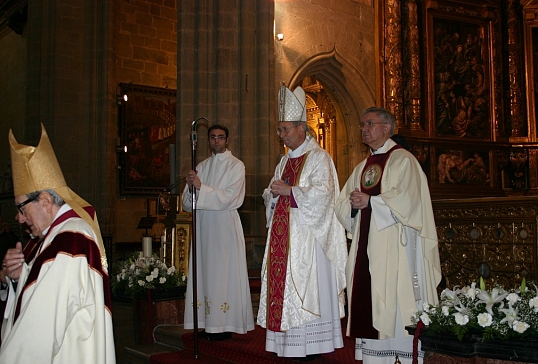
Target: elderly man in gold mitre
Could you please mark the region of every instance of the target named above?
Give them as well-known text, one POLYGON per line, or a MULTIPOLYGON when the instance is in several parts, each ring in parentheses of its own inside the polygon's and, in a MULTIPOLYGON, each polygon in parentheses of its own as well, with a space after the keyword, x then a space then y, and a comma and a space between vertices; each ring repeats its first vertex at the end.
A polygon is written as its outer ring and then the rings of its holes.
POLYGON ((27 243, 23 250, 20 242, 3 257, 0 279, 8 291, 6 308, 2 328, 2 343, 0 349, 0 363, 115 363, 115 355, 111 311, 111 302, 105 252, 94 209, 67 186, 46 131, 42 125, 41 139, 37 147, 17 143, 11 130, 9 134, 14 187, 15 203, 18 210, 16 217, 20 224, 27 224, 33 238, 27 243))

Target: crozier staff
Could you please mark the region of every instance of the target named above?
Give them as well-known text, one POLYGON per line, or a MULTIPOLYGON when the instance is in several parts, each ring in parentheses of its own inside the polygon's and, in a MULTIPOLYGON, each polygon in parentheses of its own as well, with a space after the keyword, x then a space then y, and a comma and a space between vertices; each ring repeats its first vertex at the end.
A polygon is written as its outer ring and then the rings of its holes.
MULTIPOLYGON (((229 131, 225 125, 211 125, 208 130, 209 145, 212 152, 211 156, 196 166, 196 171, 191 170, 187 173, 185 189, 182 196, 183 210, 192 211, 192 197, 191 188, 195 187, 196 199, 196 237, 198 320, 198 325, 206 330, 200 335, 212 341, 218 341, 232 338, 232 333, 244 334, 254 329, 254 317, 252 307, 246 259, 245 243, 242 226, 238 211, 244 201, 245 189, 245 165, 227 149, 229 131)), ((193 289, 192 280, 188 280, 185 314, 185 328, 194 329, 193 316, 193 289)), ((192 277, 192 264, 189 265, 189 277, 192 277)), ((193 255, 188 256, 191 263, 193 255)))

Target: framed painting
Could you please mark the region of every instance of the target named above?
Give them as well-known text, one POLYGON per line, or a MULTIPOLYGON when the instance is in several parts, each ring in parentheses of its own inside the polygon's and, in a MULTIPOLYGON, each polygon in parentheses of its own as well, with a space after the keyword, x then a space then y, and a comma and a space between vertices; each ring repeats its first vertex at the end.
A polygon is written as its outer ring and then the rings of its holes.
POLYGON ((120 175, 120 193, 129 195, 136 194, 147 195, 156 194, 164 190, 170 183, 170 145, 175 144, 176 126, 176 90, 123 83, 119 87, 121 93, 118 98, 120 106, 119 121, 120 146, 122 150, 119 163, 120 175))
POLYGON ((492 82, 491 65, 496 59, 491 46, 491 19, 473 16, 471 9, 467 13, 459 14, 454 11, 448 12, 451 8, 447 7, 446 11, 433 10, 429 11, 427 31, 430 50, 428 57, 428 87, 433 97, 429 98, 429 111, 436 137, 488 140, 492 139, 492 128, 494 115, 495 87, 492 82))

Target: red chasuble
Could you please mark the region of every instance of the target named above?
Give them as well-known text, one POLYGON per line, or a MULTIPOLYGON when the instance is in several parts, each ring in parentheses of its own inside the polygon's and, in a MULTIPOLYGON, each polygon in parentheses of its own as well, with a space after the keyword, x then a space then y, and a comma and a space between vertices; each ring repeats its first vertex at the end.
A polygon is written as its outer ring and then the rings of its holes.
MULTIPOLYGON (((351 307, 349 312, 350 320, 350 337, 361 338, 378 339, 378 333, 372 324, 372 312, 371 279, 367 250, 369 233, 371 218, 371 207, 360 210, 360 231, 353 278, 353 287, 351 297, 351 307)), ((361 191, 371 196, 378 196, 381 192, 381 180, 386 162, 393 151, 402 147, 397 145, 392 148, 387 153, 372 155, 368 158, 361 175, 361 191)))
MULTIPOLYGON (((268 265, 268 292, 267 297, 268 303, 267 316, 267 328, 272 331, 280 332, 287 267, 289 240, 289 224, 290 196, 280 196, 277 202, 274 210, 271 231, 269 258, 267 263, 268 265)), ((287 162, 283 173, 281 179, 289 185, 294 187, 298 180, 308 153, 296 158, 289 158, 287 162)))

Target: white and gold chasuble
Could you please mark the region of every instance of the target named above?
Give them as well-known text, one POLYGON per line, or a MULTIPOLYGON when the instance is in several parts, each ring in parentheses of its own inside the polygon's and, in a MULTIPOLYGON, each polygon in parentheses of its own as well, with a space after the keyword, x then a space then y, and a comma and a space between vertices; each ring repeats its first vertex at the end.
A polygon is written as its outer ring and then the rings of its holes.
MULTIPOLYGON (((344 316, 345 267, 347 256, 347 249, 344 229, 334 216, 334 201, 339 192, 339 187, 335 168, 330 155, 320 147, 314 139, 308 137, 303 145, 282 158, 269 185, 275 180, 281 179, 288 158, 295 158, 303 154, 308 153, 297 182, 291 191, 298 208, 290 208, 289 217, 289 245, 280 334, 268 330, 266 350, 275 352, 280 356, 300 356, 334 351, 343 344, 340 329, 340 318, 344 316), (329 336, 322 338, 331 344, 326 345, 309 342, 304 338, 307 333, 316 330, 314 321, 329 332, 329 336), (291 337, 295 335, 300 338, 293 343, 291 337)), ((266 249, 262 265, 262 284, 257 322, 263 327, 267 327, 267 308, 269 304, 267 292, 267 261, 269 257, 270 234, 268 234, 266 249)), ((270 189, 266 188, 263 195, 265 201, 269 232, 273 222, 273 208, 276 201, 272 196, 270 189)))

